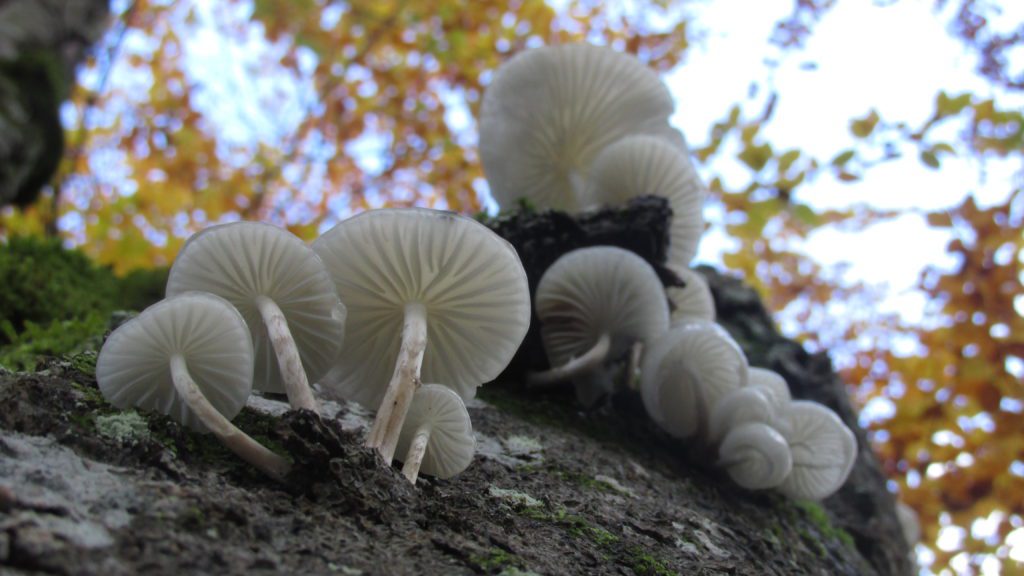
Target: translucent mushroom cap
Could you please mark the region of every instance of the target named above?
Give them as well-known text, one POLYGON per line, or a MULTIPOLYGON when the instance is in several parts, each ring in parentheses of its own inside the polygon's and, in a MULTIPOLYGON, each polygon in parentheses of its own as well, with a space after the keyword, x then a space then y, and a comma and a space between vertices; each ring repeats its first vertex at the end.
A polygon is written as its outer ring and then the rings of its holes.
POLYGON ((563 255, 548 268, 539 281, 535 297, 537 315, 541 323, 541 334, 545 349, 552 366, 561 365, 591 349, 603 334, 610 334, 611 346, 607 358, 619 358, 634 342, 652 340, 668 329, 668 308, 662 285, 652 267, 635 253, 617 247, 598 246, 574 250, 563 255))
POLYGON ((347 343, 321 383, 373 410, 377 408, 393 373, 400 346, 406 304, 419 303, 426 307, 427 342, 422 365, 421 380, 446 383, 467 400, 475 396, 476 387, 497 377, 511 359, 526 334, 530 319, 530 304, 526 273, 512 245, 475 220, 448 212, 418 208, 372 210, 347 219, 322 235, 312 246, 326 266, 348 311, 347 343))
POLYGON ((673 213, 669 234, 670 241, 666 263, 679 268, 687 266, 696 254, 699 241, 704 229, 703 206, 705 198, 704 188, 686 151, 658 136, 642 134, 625 137, 611 144, 596 157, 590 172, 586 197, 591 206, 614 205, 623 204, 631 198, 644 195, 654 195, 666 198, 673 213))
POLYGON ((723 397, 732 391, 746 386, 748 377, 747 360, 739 346, 723 328, 711 322, 694 320, 674 326, 661 338, 648 347, 641 369, 641 394, 646 409, 651 418, 664 429, 681 437, 688 437, 697 433, 706 434, 710 415, 723 397))
POLYGON ((773 426, 778 417, 773 404, 768 396, 768 392, 757 387, 748 386, 733 390, 724 396, 710 414, 708 440, 711 445, 718 444, 729 431, 743 424, 757 422, 773 426))
POLYGON ((731 430, 724 438, 719 448, 720 463, 724 466, 732 479, 740 486, 750 490, 758 490, 778 487, 791 472, 793 465, 792 455, 785 439, 780 433, 768 425, 760 422, 749 422, 741 425, 731 430))
POLYGON ((591 164, 599 152, 610 144, 628 135, 642 133, 661 136, 685 148, 680 132, 669 126, 668 119, 674 108, 673 98, 655 72, 633 57, 607 48, 581 44, 534 48, 520 53, 498 68, 484 95, 480 120, 480 154, 492 194, 501 206, 509 208, 518 198, 526 198, 539 207, 575 211, 587 206, 580 199, 591 164))
POLYGON ((425 384, 416 391, 397 444, 396 455, 400 458, 404 458, 416 433, 426 427, 430 428, 430 435, 420 468, 420 472, 444 479, 449 478, 465 470, 471 462, 475 451, 475 440, 468 412, 461 398, 451 388, 437 384, 425 384))
POLYGON ((673 267, 672 269, 685 283, 685 287, 666 287, 666 294, 669 300, 674 307, 671 311, 670 321, 673 325, 692 320, 704 320, 712 322, 716 319, 716 312, 714 298, 707 283, 702 274, 688 268, 673 267))
POLYGON ((171 379, 170 360, 177 353, 185 358, 189 373, 210 404, 228 419, 238 415, 252 391, 253 359, 254 355, 248 327, 240 314, 229 302, 215 295, 199 292, 187 292, 154 304, 112 332, 104 343, 97 360, 96 375, 101 392, 110 403, 121 409, 136 408, 160 412, 195 430, 206 431, 204 427, 178 395, 171 379))
POLYGON ((328 370, 343 340, 346 313, 331 280, 318 256, 297 237, 282 228, 259 222, 238 222, 209 227, 192 236, 182 248, 170 270, 166 292, 169 297, 190 290, 199 290, 217 294, 232 303, 241 313, 249 327, 255 351, 255 379, 253 385, 257 390, 280 393, 285 391, 277 358, 257 304, 258 297, 265 296, 279 307, 286 319, 309 381, 314 382, 328 370))
POLYGON ((795 499, 822 500, 837 491, 846 480, 855 463, 857 452, 857 442, 853 433, 831 409, 812 401, 797 400, 792 402, 790 410, 791 431, 786 437, 792 453, 793 468, 790 474, 778 488, 780 492, 795 499))

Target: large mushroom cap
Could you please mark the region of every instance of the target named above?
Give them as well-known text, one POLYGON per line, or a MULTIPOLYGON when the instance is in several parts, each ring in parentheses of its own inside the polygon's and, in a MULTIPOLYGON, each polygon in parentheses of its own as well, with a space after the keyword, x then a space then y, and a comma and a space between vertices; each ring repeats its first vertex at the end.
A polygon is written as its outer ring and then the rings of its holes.
POLYGON ((239 312, 227 301, 215 295, 198 292, 188 292, 154 304, 111 333, 102 347, 96 366, 96 376, 102 395, 120 409, 137 408, 156 411, 170 416, 180 423, 201 431, 206 431, 176 392, 171 376, 170 360, 176 353, 183 356, 194 381, 208 401, 226 418, 231 419, 241 411, 252 390, 253 350, 248 328, 239 312))
POLYGON ((685 150, 657 136, 641 134, 626 137, 608 146, 594 160, 590 173, 586 201, 595 206, 623 204, 631 198, 644 195, 655 195, 668 199, 672 214, 669 249, 667 259, 668 263, 679 268, 686 267, 696 254, 699 241, 704 229, 703 207, 704 201, 704 188, 685 150))
POLYGON ((634 58, 606 48, 580 44, 536 48, 520 53, 499 68, 484 95, 480 123, 480 154, 492 194, 501 206, 509 207, 519 198, 526 198, 541 207, 575 211, 586 205, 579 202, 592 161, 602 149, 626 135, 642 133, 658 135, 684 147, 681 134, 667 124, 674 107, 671 95, 656 73, 634 58))
POLYGON ((472 461, 475 449, 475 440, 468 412, 461 398, 448 387, 436 384, 425 384, 416 391, 397 444, 396 454, 402 458, 406 455, 416 433, 425 427, 430 428, 430 435, 420 468, 421 472, 443 479, 452 477, 466 469, 472 461))
POLYGON ((514 247, 475 220, 448 212, 418 208, 373 210, 349 218, 322 235, 312 246, 326 266, 348 311, 347 343, 322 383, 372 409, 377 409, 391 377, 399 351, 406 304, 416 302, 426 307, 427 341, 420 379, 445 383, 466 399, 474 397, 476 387, 493 379, 505 368, 524 338, 529 325, 530 307, 527 277, 514 247))
POLYGON ((345 310, 336 293, 334 285, 316 254, 298 238, 286 230, 260 222, 237 222, 209 227, 191 237, 182 249, 171 268, 166 293, 171 296, 190 290, 200 290, 216 294, 228 300, 241 312, 250 329, 256 354, 254 387, 258 390, 281 393, 285 391, 277 358, 257 304, 257 297, 265 296, 274 302, 284 315, 310 382, 314 382, 328 370, 341 345, 344 334, 345 310))
POLYGON ((786 437, 792 453, 793 470, 779 487, 781 492, 795 499, 820 500, 829 496, 839 489, 846 480, 855 462, 857 453, 857 442, 853 433, 831 409, 812 401, 797 400, 792 402, 790 410, 791 430, 786 437))
POLYGON ((673 267, 672 269, 685 283, 685 287, 666 287, 666 294, 674 307, 671 313, 671 321, 672 325, 696 319, 714 322, 716 315, 715 302, 709 286, 702 274, 688 268, 673 267))
POLYGON ((687 419, 687 428, 691 434, 699 430, 706 432, 709 416, 725 395, 747 385, 748 369, 746 357, 737 344, 724 329, 711 322, 695 320, 674 326, 648 350, 642 369, 641 391, 645 407, 653 420, 671 431, 669 418, 677 419, 681 416, 687 419), (700 405, 682 412, 676 403, 665 394, 674 395, 688 403, 698 398, 700 405), (700 424, 694 423, 694 414, 700 418, 700 424), (699 426, 698 430, 690 429, 694 425, 699 426))
POLYGON ((606 357, 612 359, 620 357, 634 342, 651 340, 668 329, 668 309, 661 282, 650 265, 635 253, 617 247, 598 246, 574 250, 562 256, 551 265, 539 281, 536 293, 536 311, 541 324, 541 334, 551 366, 559 366, 591 349, 603 334, 611 336, 611 347, 606 357))

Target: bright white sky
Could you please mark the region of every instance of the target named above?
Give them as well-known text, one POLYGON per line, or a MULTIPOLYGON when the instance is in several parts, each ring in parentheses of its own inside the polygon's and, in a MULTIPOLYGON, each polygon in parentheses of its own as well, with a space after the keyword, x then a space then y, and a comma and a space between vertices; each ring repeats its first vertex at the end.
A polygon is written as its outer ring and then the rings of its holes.
MULTIPOLYGON (((827 161, 850 144, 848 121, 876 108, 884 119, 919 126, 931 114, 936 93, 942 89, 954 94, 969 89, 984 97, 992 91, 973 71, 974 61, 944 29, 945 18, 934 15, 932 1, 910 0, 883 7, 867 2, 841 2, 819 23, 804 52, 788 55, 774 73, 773 85, 780 95, 773 120, 764 133, 777 149, 799 147, 827 161), (816 62, 816 70, 802 69, 804 62, 816 62)), ((694 145, 706 140, 710 124, 724 117, 731 103, 745 97, 750 81, 768 78, 764 59, 777 53, 767 42, 775 22, 789 13, 791 0, 714 0, 698 11, 700 27, 712 31, 667 80, 678 97, 678 110, 674 120, 694 145)), ((930 210, 955 206, 971 191, 982 205, 1004 200, 1009 191, 1014 167, 1006 162, 992 161, 985 164, 986 180, 981 180, 981 168, 968 160, 946 157, 939 172, 924 167, 912 151, 901 160, 869 169, 864 180, 854 184, 841 183, 825 175, 800 190, 798 199, 820 208, 837 208, 865 202, 882 209, 911 208, 930 210)), ((899 310, 911 320, 921 319, 924 301, 913 288, 924 265, 950 266, 953 260, 944 253, 948 234, 927 227, 922 216, 908 215, 853 235, 830 227, 815 233, 801 247, 823 264, 850 262, 847 279, 889 285, 891 296, 885 303, 885 310, 899 310)), ((728 240, 719 233, 706 236, 697 259, 717 263, 728 240)), ((745 172, 735 161, 712 165, 714 172, 741 179, 745 172)), ((1024 2, 1011 2, 1016 9, 1003 15, 1010 22, 1024 21, 1024 2)))

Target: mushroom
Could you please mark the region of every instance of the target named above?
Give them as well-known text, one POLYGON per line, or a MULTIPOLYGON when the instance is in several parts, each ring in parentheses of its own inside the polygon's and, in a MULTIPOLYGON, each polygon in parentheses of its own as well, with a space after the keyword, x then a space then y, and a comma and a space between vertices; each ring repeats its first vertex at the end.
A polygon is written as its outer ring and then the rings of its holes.
POLYGON ((233 304, 242 314, 250 328, 256 356, 254 389, 270 392, 286 392, 292 407, 318 411, 317 403, 309 386, 326 372, 342 343, 346 312, 323 265, 315 253, 298 238, 284 229, 258 222, 238 222, 209 227, 191 237, 181 250, 170 270, 166 292, 169 297, 191 290, 200 290, 219 295, 233 304))
POLYGON ((757 387, 748 386, 732 390, 722 398, 720 402, 712 409, 709 420, 708 441, 709 445, 717 445, 729 431, 743 424, 757 422, 774 426, 779 417, 766 391, 757 387))
POLYGON ((637 341, 648 341, 664 333, 668 326, 668 309, 661 283, 651 266, 635 253, 616 247, 600 246, 574 250, 563 255, 550 266, 539 281, 535 297, 537 314, 541 324, 541 334, 545 350, 553 368, 547 371, 531 373, 526 383, 532 387, 546 386, 594 372, 606 359, 618 359, 637 341))
POLYGON ((589 206, 619 205, 636 196, 654 195, 666 198, 672 211, 667 262, 672 267, 685 268, 696 254, 699 241, 704 229, 703 206, 705 197, 704 188, 688 156, 688 152, 658 136, 639 134, 625 137, 609 145, 595 158, 589 174, 588 187, 585 198, 589 206))
POLYGON ((688 268, 670 267, 684 282, 685 287, 666 286, 666 295, 674 308, 671 312, 670 320, 673 325, 695 319, 713 322, 716 316, 716 310, 713 296, 707 283, 702 274, 688 268))
POLYGON ((739 346, 723 328, 711 322, 692 320, 673 327, 662 337, 649 346, 642 364, 641 395, 647 413, 661 428, 677 438, 708 434, 709 416, 722 398, 732 391, 746 386, 748 377, 747 360, 739 346))
POLYGON ((778 431, 766 424, 759 422, 750 422, 738 426, 727 433, 719 448, 719 456, 718 465, 726 469, 731 478, 741 487, 751 490, 760 490, 778 487, 789 475, 794 464, 790 450, 786 440, 778 431))
POLYGON ((229 302, 215 295, 199 292, 187 292, 154 304, 112 332, 101 349, 96 368, 96 376, 102 395, 120 409, 137 408, 158 411, 197 431, 210 431, 227 447, 245 460, 276 480, 282 480, 291 468, 288 460, 264 447, 232 424, 229 420, 239 413, 251 392, 254 354, 248 327, 240 314, 229 302))
POLYGON ((321 384, 378 412, 366 443, 390 462, 413 394, 421 379, 446 383, 464 399, 473 398, 476 387, 495 378, 509 362, 527 332, 530 316, 529 290, 525 271, 513 246, 477 221, 448 212, 418 208, 373 210, 349 218, 322 235, 312 246, 323 260, 348 311, 348 343, 321 384))
POLYGON ((472 461, 475 448, 475 440, 468 411, 459 395, 446 386, 435 384, 424 384, 417 389, 408 412, 397 446, 397 454, 404 454, 402 472, 411 483, 415 484, 419 471, 443 479, 447 479, 465 470, 472 461))
POLYGON ((812 401, 798 400, 792 402, 789 413, 792 429, 786 437, 792 454, 793 466, 789 475, 777 489, 793 499, 822 500, 837 491, 847 479, 855 462, 857 453, 857 442, 853 433, 831 409, 812 401))
POLYGON ((664 138, 685 149, 681 134, 667 123, 675 107, 671 94, 655 72, 633 57, 607 48, 580 44, 536 48, 520 53, 498 68, 483 97, 479 133, 481 159, 492 195, 502 207, 510 207, 517 199, 526 198, 539 207, 576 212, 590 204, 584 198, 587 176, 594 158, 608 145, 628 135, 643 133, 664 138))

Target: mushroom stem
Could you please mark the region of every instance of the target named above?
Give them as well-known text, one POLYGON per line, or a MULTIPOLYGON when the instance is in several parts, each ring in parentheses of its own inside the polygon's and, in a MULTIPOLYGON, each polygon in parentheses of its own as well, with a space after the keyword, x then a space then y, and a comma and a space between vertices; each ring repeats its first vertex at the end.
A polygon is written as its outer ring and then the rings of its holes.
POLYGON ((596 369, 606 358, 611 346, 611 336, 605 332, 590 349, 582 355, 572 359, 563 365, 540 372, 532 372, 527 375, 527 388, 541 388, 550 386, 596 369))
POLYGON ((388 464, 392 462, 401 430, 415 391, 420 384, 420 372, 427 341, 427 326, 426 309, 422 304, 414 302, 406 305, 401 345, 393 374, 378 411, 366 443, 367 447, 377 449, 388 464))
POLYGON ((290 470, 291 465, 287 459, 271 451, 235 426, 216 409, 212 406, 189 374, 185 358, 180 354, 174 354, 170 360, 170 366, 173 384, 178 394, 201 422, 227 447, 244 460, 279 482, 283 482, 290 470))
POLYGON ((430 436, 431 430, 429 426, 422 426, 416 433, 412 440, 403 465, 402 472, 411 483, 415 484, 418 477, 418 473, 421 465, 430 436))
POLYGON ((642 341, 638 341, 631 347, 629 361, 627 365, 626 376, 626 385, 628 390, 636 392, 640 389, 640 367, 642 359, 644 346, 642 341))
POLYGON ((310 387, 301 359, 284 314, 273 300, 265 296, 259 296, 255 300, 267 330, 270 341, 276 355, 283 382, 292 409, 307 409, 319 414, 319 407, 310 387))

